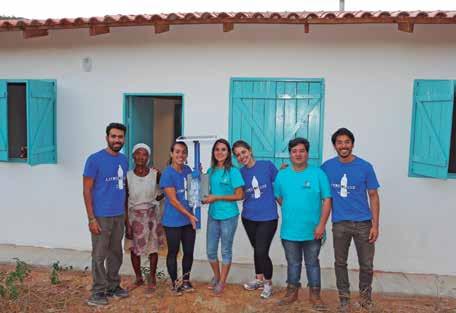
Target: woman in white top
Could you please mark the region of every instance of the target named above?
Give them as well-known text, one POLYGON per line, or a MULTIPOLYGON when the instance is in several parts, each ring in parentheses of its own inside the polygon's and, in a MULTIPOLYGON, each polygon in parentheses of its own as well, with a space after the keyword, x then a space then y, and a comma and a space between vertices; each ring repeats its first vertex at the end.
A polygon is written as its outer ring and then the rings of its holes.
POLYGON ((163 232, 161 227, 159 227, 159 202, 163 197, 163 195, 158 195, 160 172, 157 170, 148 166, 151 153, 149 146, 141 143, 134 146, 133 151, 133 158, 135 165, 133 170, 128 171, 127 176, 127 189, 128 195, 126 221, 126 238, 132 240, 132 245, 130 248, 131 261, 136 277, 135 285, 138 286, 144 284, 141 271, 141 256, 148 256, 150 261, 150 279, 148 287, 152 292, 156 287, 156 272, 158 257, 158 250, 163 237, 163 232))

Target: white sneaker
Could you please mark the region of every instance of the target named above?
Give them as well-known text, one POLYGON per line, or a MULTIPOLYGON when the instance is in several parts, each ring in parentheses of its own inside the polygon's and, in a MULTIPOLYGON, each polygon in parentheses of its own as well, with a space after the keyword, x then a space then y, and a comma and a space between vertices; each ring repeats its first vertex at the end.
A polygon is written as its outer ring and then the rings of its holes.
POLYGON ((265 282, 264 285, 262 293, 260 295, 261 298, 266 299, 270 298, 272 296, 273 292, 272 288, 272 284, 268 283, 265 282))
POLYGON ((245 289, 251 291, 259 289, 263 289, 264 282, 261 280, 255 279, 255 280, 248 282, 243 285, 245 289))

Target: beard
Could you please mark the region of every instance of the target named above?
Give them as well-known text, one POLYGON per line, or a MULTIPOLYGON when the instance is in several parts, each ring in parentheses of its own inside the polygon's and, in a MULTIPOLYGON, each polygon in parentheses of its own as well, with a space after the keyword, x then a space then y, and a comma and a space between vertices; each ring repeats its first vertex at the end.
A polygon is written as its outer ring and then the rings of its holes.
POLYGON ((109 148, 113 151, 115 152, 119 152, 122 148, 123 147, 123 143, 119 144, 115 145, 117 144, 112 143, 108 143, 109 148))

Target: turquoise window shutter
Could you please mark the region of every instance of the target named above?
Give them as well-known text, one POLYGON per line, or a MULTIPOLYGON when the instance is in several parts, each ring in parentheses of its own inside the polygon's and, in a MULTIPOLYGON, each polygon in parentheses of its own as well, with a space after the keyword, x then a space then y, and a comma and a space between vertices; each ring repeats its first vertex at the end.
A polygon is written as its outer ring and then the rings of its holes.
POLYGON ((275 147, 274 147, 275 115, 275 82, 267 81, 233 81, 232 85, 231 110, 231 144, 240 139, 248 142, 253 147, 254 155, 257 159, 274 161, 275 147))
POLYGON ((448 178, 448 170, 452 123, 452 117, 454 102, 454 83, 450 80, 415 80, 411 137, 409 169, 409 173, 414 175, 444 179, 448 178))
POLYGON ((7 82, 3 80, 0 80, 0 161, 8 161, 8 116, 7 95, 7 82))
POLYGON ((323 107, 323 80, 319 79, 261 79, 237 78, 232 80, 231 87, 230 138, 232 142, 242 139, 250 143, 257 159, 267 159, 273 161, 278 166, 289 160, 288 141, 297 137, 307 138, 311 144, 309 159, 309 164, 318 166, 321 162, 322 139, 321 135, 322 129, 321 119, 323 107))
POLYGON ((52 164, 57 162, 56 139, 56 87, 55 82, 51 81, 37 80, 29 80, 27 83, 27 126, 28 162, 30 165, 45 164, 52 164))

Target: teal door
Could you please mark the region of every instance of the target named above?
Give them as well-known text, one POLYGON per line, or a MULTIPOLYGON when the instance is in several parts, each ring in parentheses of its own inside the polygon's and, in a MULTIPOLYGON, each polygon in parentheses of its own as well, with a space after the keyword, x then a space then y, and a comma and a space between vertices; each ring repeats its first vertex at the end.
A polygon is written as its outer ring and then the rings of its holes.
POLYGON ((309 159, 309 164, 319 166, 321 162, 322 152, 322 121, 324 97, 324 83, 322 79, 261 79, 237 78, 231 80, 230 142, 242 139, 251 144, 256 159, 265 159, 270 160, 278 166, 284 162, 288 162, 288 141, 297 137, 303 137, 309 140, 310 144, 309 159))
POLYGON ((129 96, 126 98, 125 115, 127 130, 127 135, 124 152, 128 156, 130 169, 133 165, 132 155, 131 153, 134 145, 138 143, 144 143, 153 148, 153 125, 154 113, 153 98, 144 96, 129 96))

